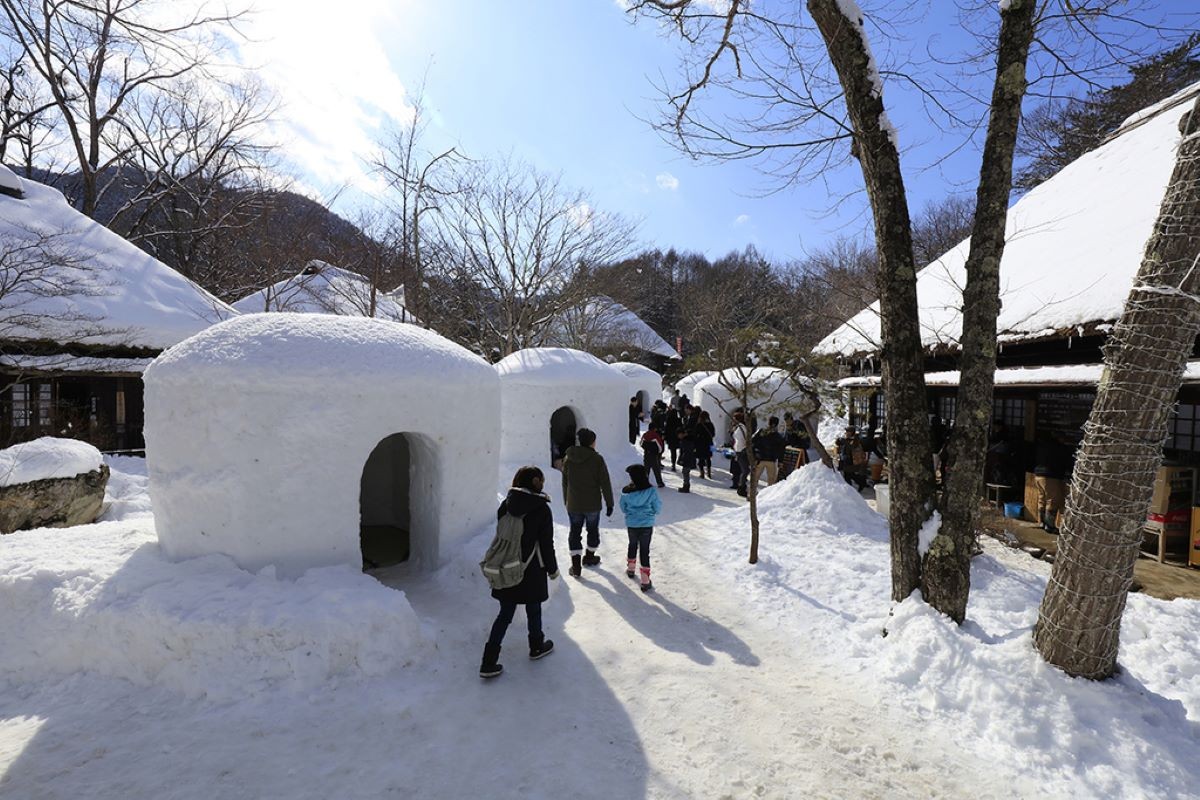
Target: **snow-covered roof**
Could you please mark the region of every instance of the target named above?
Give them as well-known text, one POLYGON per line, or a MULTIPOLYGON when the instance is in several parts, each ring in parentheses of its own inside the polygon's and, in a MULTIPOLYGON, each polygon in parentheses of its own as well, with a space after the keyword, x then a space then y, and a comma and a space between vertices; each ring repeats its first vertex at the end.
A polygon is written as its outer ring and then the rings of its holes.
POLYGON ((511 354, 494 365, 502 381, 527 385, 582 385, 587 384, 610 385, 616 382, 622 387, 627 386, 627 378, 621 371, 588 353, 566 348, 528 348, 511 354))
MULTIPOLYGON (((997 369, 994 374, 994 382, 997 387, 1008 386, 1097 386, 1103 370, 1103 364, 1072 365, 997 369)), ((958 371, 926 373, 925 379, 927 386, 957 387, 961 376, 958 371)), ((836 384, 840 388, 872 388, 882 386, 882 379, 878 376, 859 376, 842 379, 836 384)), ((1187 362, 1183 375, 1183 382, 1190 384, 1200 383, 1200 361, 1187 362)))
POLYGON ((574 308, 566 310, 547 336, 549 343, 586 346, 590 349, 622 348, 639 350, 675 360, 680 357, 674 348, 635 313, 620 303, 607 296, 598 295, 574 308))
POLYGON ((142 374, 153 360, 149 358, 110 358, 78 356, 67 354, 43 356, 0 354, 0 366, 12 370, 34 373, 63 373, 125 375, 133 376, 142 374))
POLYGON ((0 193, 7 194, 17 197, 23 196, 25 191, 22 179, 6 166, 0 163, 0 193))
MULTIPOLYGON (((1198 83, 1185 92, 1150 109, 1133 116, 1114 137, 1100 147, 1084 155, 1021 198, 1008 210, 1005 248, 1000 271, 1002 309, 997 322, 998 340, 1003 343, 1053 336, 1065 331, 1101 330, 1119 316, 1139 265, 1175 162, 1179 119, 1191 106, 1183 101, 1200 91, 1198 83)), ((924 345, 958 347, 969 238, 920 271, 917 285, 924 345)), ((881 341, 878 300, 819 342, 816 352, 847 356, 877 352, 881 341)))
POLYGON ((0 273, 36 275, 39 284, 19 283, 0 297, 0 337, 11 340, 46 340, 66 343, 164 349, 236 312, 204 289, 103 226, 73 209, 56 189, 12 175, 22 187, 23 197, 0 194, 0 273), (64 288, 61 295, 40 290, 47 282, 64 288))
MULTIPOLYGON (((233 304, 234 308, 244 313, 271 312, 320 313, 347 316, 370 316, 371 300, 371 283, 366 277, 319 260, 313 260, 295 275, 249 295, 233 304)), ((374 317, 399 322, 417 322, 403 305, 403 293, 376 291, 374 317)))
POLYGON ((413 325, 372 318, 297 313, 289 314, 260 313, 241 315, 203 331, 162 354, 146 369, 146 379, 163 383, 202 380, 209 385, 257 387, 265 383, 322 386, 329 392, 346 392, 354 382, 377 382, 380 371, 401 372, 414 381, 431 381, 442 386, 476 386, 482 378, 490 378, 491 367, 479 357, 435 333, 413 325))

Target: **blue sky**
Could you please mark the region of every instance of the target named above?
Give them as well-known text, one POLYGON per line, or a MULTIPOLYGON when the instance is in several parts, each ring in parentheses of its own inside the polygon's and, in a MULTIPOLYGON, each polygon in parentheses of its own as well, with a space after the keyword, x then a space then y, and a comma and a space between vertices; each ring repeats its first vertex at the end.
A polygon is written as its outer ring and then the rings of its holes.
MULTIPOLYGON (((687 160, 647 124, 664 110, 654 82, 678 75, 678 43, 662 36, 648 19, 634 25, 615 0, 340 0, 335 18, 325 0, 260 0, 245 57, 261 64, 263 77, 279 91, 286 119, 276 128, 300 185, 328 198, 345 185, 371 187, 360 163, 387 117, 403 119, 412 93, 426 74, 425 101, 434 121, 429 134, 431 147, 457 145, 476 158, 510 154, 548 172, 561 172, 566 184, 588 190, 597 208, 638 218, 645 245, 699 250, 713 257, 752 244, 779 262, 798 257, 840 233, 858 235, 868 224, 856 165, 823 174, 820 179, 763 196, 770 183, 751 162, 707 164, 687 160)), ((904 86, 887 83, 885 95, 903 147, 907 181, 914 210, 949 193, 969 191, 979 158, 974 146, 961 147, 963 131, 944 131, 921 110, 919 98, 904 86)), ((950 0, 925 0, 888 42, 875 34, 875 50, 925 59, 928 48, 947 55, 970 47, 950 0)), ((342 192, 337 208, 349 214, 363 196, 354 190, 342 192)), ((1192 9, 1190 0, 1160 3, 1164 14, 1192 9)), ((967 80, 950 67, 935 68, 960 83, 967 80)), ((928 62, 916 70, 935 70, 928 62)))

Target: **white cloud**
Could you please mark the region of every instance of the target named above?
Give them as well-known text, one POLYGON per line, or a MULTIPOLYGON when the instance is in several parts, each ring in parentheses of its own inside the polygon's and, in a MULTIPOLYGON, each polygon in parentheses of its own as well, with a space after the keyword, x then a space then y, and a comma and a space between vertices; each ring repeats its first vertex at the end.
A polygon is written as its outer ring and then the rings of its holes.
POLYGON ((250 40, 239 44, 240 63, 251 68, 274 91, 282 107, 271 132, 282 147, 282 154, 299 171, 333 187, 349 185, 368 192, 379 189, 361 163, 375 149, 374 134, 389 120, 403 122, 411 112, 403 82, 391 67, 385 46, 377 32, 395 28, 407 3, 394 0, 339 0, 335 14, 324 0, 256 0, 249 22, 242 27, 250 40))
POLYGON ((671 191, 677 190, 679 186, 679 180, 669 172, 662 172, 655 176, 655 182, 660 189, 671 191))
POLYGON ((744 225, 750 221, 751 217, 747 214, 740 214, 733 220, 733 225, 738 226, 744 225))

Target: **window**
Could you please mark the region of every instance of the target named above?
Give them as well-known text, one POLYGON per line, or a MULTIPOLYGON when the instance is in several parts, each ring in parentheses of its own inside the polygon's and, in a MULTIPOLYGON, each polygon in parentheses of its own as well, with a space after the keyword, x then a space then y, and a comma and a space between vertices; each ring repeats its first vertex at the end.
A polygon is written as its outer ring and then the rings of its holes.
POLYGON ((50 427, 52 423, 51 417, 52 409, 52 386, 48 383, 41 383, 38 388, 38 399, 37 403, 38 411, 38 423, 40 427, 50 427))
POLYGON ((877 426, 881 426, 885 423, 886 417, 886 408, 885 395, 881 392, 874 394, 872 400, 872 404, 877 426))
POLYGON ((25 384, 16 384, 11 388, 12 404, 12 427, 17 428, 24 428, 30 425, 30 416, 31 406, 30 387, 25 384))
POLYGON ((938 399, 938 412, 939 416, 948 426, 954 422, 956 415, 956 396, 943 396, 938 399))
POLYGON ((995 398, 993 402, 993 421, 1004 423, 1006 427, 1016 430, 1023 430, 1025 425, 1025 400, 1021 398, 995 398))
POLYGON ((854 423, 865 423, 869 415, 871 396, 859 394, 851 397, 851 421, 854 423))
POLYGON ((1200 452, 1200 405, 1184 403, 1178 403, 1168 425, 1166 447, 1174 449, 1200 452))

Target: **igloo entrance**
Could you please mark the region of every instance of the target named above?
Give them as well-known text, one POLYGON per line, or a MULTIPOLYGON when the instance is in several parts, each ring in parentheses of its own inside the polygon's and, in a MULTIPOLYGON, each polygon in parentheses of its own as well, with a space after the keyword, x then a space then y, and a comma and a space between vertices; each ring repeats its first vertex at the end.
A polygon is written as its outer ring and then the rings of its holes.
POLYGON ((556 469, 561 469, 561 461, 567 449, 575 444, 577 431, 579 424, 575 411, 570 406, 563 406, 554 411, 550 420, 550 438, 551 464, 556 469))
POLYGON ((429 492, 413 491, 429 483, 432 472, 433 445, 415 434, 398 433, 386 437, 377 444, 368 457, 364 466, 360 486, 360 544, 364 569, 382 568, 406 562, 419 544, 419 538, 428 533, 432 499, 429 492))

